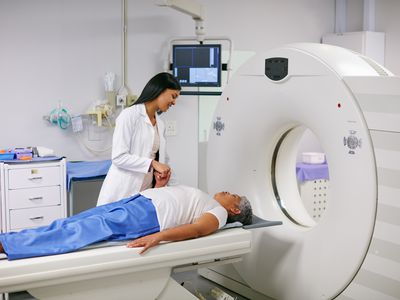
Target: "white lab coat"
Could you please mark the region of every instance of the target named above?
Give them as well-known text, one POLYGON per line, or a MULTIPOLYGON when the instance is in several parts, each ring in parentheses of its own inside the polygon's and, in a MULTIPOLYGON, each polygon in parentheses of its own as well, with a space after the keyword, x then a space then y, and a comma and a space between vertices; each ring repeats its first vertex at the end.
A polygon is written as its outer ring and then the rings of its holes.
MULTIPOLYGON (((150 157, 154 141, 154 129, 146 112, 145 104, 138 104, 124 109, 117 118, 113 137, 112 154, 112 164, 103 183, 98 200, 97 205, 109 203, 131 196, 139 192, 146 174, 149 170, 152 161, 150 157)), ((164 123, 156 113, 156 122, 160 137, 159 162, 168 164, 169 158, 166 151, 165 128, 164 123)), ((172 174, 169 185, 173 184, 177 181, 172 174)))

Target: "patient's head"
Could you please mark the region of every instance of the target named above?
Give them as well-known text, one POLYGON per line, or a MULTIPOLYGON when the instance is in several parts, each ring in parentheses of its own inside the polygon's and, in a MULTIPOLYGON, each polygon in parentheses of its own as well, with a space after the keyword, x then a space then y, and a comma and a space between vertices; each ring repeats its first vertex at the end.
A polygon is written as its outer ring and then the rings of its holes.
POLYGON ((220 192, 214 195, 214 199, 218 201, 228 212, 228 216, 227 223, 235 222, 239 222, 243 224, 243 225, 247 225, 252 223, 252 210, 251 205, 248 199, 244 196, 239 196, 235 194, 232 194, 228 192, 220 192))

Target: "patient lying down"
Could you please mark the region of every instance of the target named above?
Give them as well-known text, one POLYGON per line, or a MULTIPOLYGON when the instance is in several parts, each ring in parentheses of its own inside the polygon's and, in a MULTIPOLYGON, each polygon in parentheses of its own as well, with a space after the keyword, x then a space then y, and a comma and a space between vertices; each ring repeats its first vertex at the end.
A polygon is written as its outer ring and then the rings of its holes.
POLYGON ((90 209, 68 218, 57 220, 46 226, 15 232, 0 234, 0 252, 6 253, 9 260, 32 257, 58 254, 70 252, 100 241, 110 241, 133 240, 127 243, 128 247, 142 247, 140 254, 163 241, 177 241, 200 237, 213 233, 228 222, 238 221, 245 225, 250 224, 252 219, 252 212, 250 204, 246 198, 227 192, 219 192, 212 197, 197 189, 183 185, 173 186, 165 186, 168 179, 157 179, 155 188, 146 190, 129 198, 90 209))

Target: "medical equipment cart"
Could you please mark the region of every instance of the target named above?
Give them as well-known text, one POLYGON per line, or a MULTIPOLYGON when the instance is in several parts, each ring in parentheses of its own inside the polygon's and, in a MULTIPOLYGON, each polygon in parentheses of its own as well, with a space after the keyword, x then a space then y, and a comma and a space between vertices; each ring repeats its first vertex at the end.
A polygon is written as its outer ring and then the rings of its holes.
POLYGON ((64 158, 54 158, 54 160, 34 160, 25 162, 15 161, 6 161, 0 162, 0 185, 1 207, 1 218, 2 232, 18 231, 23 229, 47 225, 57 219, 66 217, 66 163, 64 158))

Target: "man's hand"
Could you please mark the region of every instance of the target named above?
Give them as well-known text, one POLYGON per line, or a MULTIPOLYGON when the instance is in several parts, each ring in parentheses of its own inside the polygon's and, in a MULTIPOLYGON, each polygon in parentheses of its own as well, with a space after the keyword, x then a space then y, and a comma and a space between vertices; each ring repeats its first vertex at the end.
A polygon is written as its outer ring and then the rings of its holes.
POLYGON ((153 159, 151 164, 154 169, 154 171, 160 173, 162 177, 165 177, 170 171, 170 167, 166 164, 161 163, 153 159))
POLYGON ((151 234, 134 240, 128 243, 127 246, 128 248, 143 247, 143 249, 138 253, 141 254, 142 254, 150 248, 155 246, 159 244, 161 241, 159 232, 153 234, 151 234))
POLYGON ((157 188, 166 186, 170 178, 171 174, 170 170, 164 177, 160 172, 154 171, 154 174, 156 182, 154 187, 157 188))

